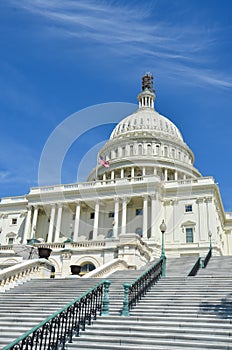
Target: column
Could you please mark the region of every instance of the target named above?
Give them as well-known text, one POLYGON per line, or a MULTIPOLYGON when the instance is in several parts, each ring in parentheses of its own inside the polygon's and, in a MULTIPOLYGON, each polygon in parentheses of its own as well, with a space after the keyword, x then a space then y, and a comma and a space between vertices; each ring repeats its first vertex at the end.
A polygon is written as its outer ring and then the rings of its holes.
POLYGON ((115 175, 115 173, 113 169, 111 172, 111 179, 113 182, 115 175))
POLYGON ((26 220, 24 231, 23 240, 24 245, 26 242, 27 244, 27 239, 29 239, 29 234, 31 230, 31 220, 32 210, 32 206, 29 206, 28 209, 26 220))
POLYGON ((168 172, 166 168, 164 170, 164 180, 167 181, 168 176, 168 172))
POLYGON ((104 173, 103 176, 103 181, 106 181, 106 173, 104 173))
POLYGON ((127 215, 127 199, 128 198, 124 197, 122 203, 122 224, 121 233, 124 234, 126 233, 126 229, 127 215))
POLYGON ((151 196, 151 238, 155 239, 155 221, 157 213, 156 214, 155 206, 156 196, 157 195, 153 194, 151 196))
POLYGON ((34 210, 32 222, 30 237, 30 239, 35 238, 34 236, 35 234, 37 221, 38 215, 38 206, 36 206, 38 205, 34 206, 34 210))
POLYGON ((77 201, 76 210, 75 217, 74 232, 73 241, 76 242, 77 242, 78 238, 79 231, 80 217, 80 213, 81 205, 80 201, 77 201))
POLYGON ((175 177, 176 182, 178 179, 178 173, 179 172, 175 171, 174 175, 175 177))
POLYGON ((63 208, 62 204, 58 204, 58 210, 56 224, 55 235, 54 242, 58 242, 59 241, 61 226, 61 221, 63 208))
POLYGON ((99 217, 99 210, 100 204, 99 206, 99 202, 98 200, 95 204, 95 208, 94 221, 93 236, 93 240, 96 240, 97 238, 98 231, 99 217))
POLYGON ((114 238, 118 238, 118 229, 119 213, 119 198, 117 197, 115 197, 114 202, 114 221, 113 234, 114 238))
POLYGON ((146 174, 146 168, 144 167, 142 168, 143 176, 147 175, 146 174))
POLYGON ((143 201, 143 236, 144 238, 148 238, 147 236, 147 232, 148 216, 148 197, 146 196, 144 196, 143 201))
POLYGON ((131 178, 134 178, 135 174, 135 170, 133 166, 131 169, 131 178))
POLYGON ((124 168, 121 168, 121 178, 124 178, 124 168))
POLYGON ((53 238, 54 224, 55 216, 56 208, 55 204, 51 206, 50 222, 49 227, 48 233, 48 237, 47 242, 52 242, 53 238))

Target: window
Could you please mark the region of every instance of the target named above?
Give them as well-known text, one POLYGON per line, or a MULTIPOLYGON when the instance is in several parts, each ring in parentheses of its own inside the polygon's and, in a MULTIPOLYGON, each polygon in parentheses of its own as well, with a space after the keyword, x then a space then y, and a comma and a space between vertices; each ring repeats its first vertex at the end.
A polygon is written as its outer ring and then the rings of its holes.
POLYGON ((110 217, 108 218, 114 218, 114 212, 109 212, 108 216, 110 217))
POLYGON ((142 155, 142 145, 140 145, 142 144, 138 145, 138 155, 142 155))
POLYGON ((185 205, 185 212, 192 212, 192 205, 185 205))
POLYGON ((151 144, 148 144, 147 147, 147 154, 150 155, 152 154, 152 151, 151 144))
POLYGON ((93 264, 89 262, 90 263, 86 262, 88 263, 83 263, 85 264, 81 265, 81 271, 80 275, 84 275, 89 272, 94 270, 96 268, 93 264))
POLYGON ((186 243, 193 243, 193 228, 186 228, 186 243))
POLYGON ((95 214, 96 213, 92 212, 90 214, 90 219, 94 219, 95 214))
POLYGON ((14 239, 15 238, 11 237, 9 238, 8 239, 8 244, 13 244, 14 243, 14 239))
POLYGON ((136 210, 136 216, 141 215, 143 215, 143 209, 141 208, 137 209, 136 210))
POLYGON ((17 223, 17 218, 12 218, 11 224, 14 225, 18 224, 17 223))
POLYGON ((140 236, 141 238, 142 236, 142 228, 138 227, 140 228, 136 228, 136 234, 140 236))
POLYGON ((110 229, 107 234, 108 239, 109 238, 112 238, 113 236, 113 229, 110 229))
POLYGON ((90 230, 88 239, 91 240, 93 239, 93 231, 91 231, 90 230))

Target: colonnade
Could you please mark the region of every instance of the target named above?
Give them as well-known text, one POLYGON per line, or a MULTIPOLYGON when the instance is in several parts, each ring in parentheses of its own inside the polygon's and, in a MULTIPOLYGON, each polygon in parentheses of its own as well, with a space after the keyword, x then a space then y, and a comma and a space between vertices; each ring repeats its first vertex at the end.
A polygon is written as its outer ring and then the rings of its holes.
POLYGON ((136 177, 140 177, 148 175, 160 176, 163 181, 175 180, 176 181, 181 180, 185 180, 187 177, 187 175, 176 170, 175 169, 161 168, 154 167, 154 168, 149 167, 149 172, 146 167, 142 167, 139 172, 135 167, 131 167, 121 168, 119 172, 117 169, 113 169, 109 171, 105 171, 102 175, 102 180, 105 181, 109 180, 113 181, 118 179, 119 178, 124 179, 130 177, 131 181, 136 177))
MULTIPOLYGON (((158 203, 156 199, 156 194, 150 194, 152 195, 137 196, 143 199, 142 210, 142 221, 141 225, 143 238, 148 238, 148 232, 149 230, 149 236, 155 237, 155 222, 157 219, 158 203)), ((114 201, 114 212, 112 230, 113 228, 113 237, 117 238, 120 233, 125 234, 127 233, 128 216, 128 203, 135 197, 126 196, 122 198, 116 196, 111 199, 114 201)), ((49 208, 47 209, 49 213, 49 223, 46 241, 50 243, 55 242, 59 242, 63 211, 64 207, 68 203, 51 203, 49 208)), ((23 241, 25 244, 28 240, 36 237, 35 233, 39 215, 39 205, 32 205, 28 207, 24 230, 23 241)), ((81 200, 76 200, 75 203, 75 213, 73 237, 73 241, 77 242, 80 235, 84 233, 80 228, 81 210, 81 200)), ((92 239, 97 241, 99 233, 99 221, 101 213, 100 208, 101 204, 101 200, 96 200, 94 206, 93 234, 92 239)), ((135 206, 133 209, 136 210, 135 206)))

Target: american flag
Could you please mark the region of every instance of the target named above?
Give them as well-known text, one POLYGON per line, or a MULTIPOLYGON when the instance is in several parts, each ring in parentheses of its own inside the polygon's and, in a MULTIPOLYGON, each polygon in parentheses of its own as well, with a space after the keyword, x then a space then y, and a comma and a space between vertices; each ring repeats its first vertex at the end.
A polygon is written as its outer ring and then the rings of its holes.
POLYGON ((99 164, 100 164, 105 167, 108 168, 110 166, 109 161, 105 160, 100 154, 99 159, 99 164))

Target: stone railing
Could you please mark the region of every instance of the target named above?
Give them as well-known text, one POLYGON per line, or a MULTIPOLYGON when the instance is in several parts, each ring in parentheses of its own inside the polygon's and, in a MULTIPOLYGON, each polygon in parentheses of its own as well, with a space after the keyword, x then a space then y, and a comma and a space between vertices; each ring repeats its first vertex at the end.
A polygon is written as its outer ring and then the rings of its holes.
POLYGON ((131 178, 127 177, 123 178, 117 178, 113 179, 101 180, 86 182, 75 183, 71 184, 57 185, 52 186, 34 187, 31 188, 30 191, 31 194, 38 194, 50 192, 58 192, 71 191, 79 189, 83 189, 94 188, 103 186, 108 185, 119 185, 125 183, 131 182, 152 181, 152 180, 157 181, 157 176, 153 175, 142 175, 144 176, 139 176, 131 178))
POLYGON ((106 278, 107 277, 114 272, 120 270, 126 270, 129 268, 127 264, 124 260, 119 259, 115 259, 105 264, 86 274, 81 278, 104 278, 106 278))
POLYGON ((193 179, 177 180, 173 180, 167 181, 165 182, 165 186, 166 188, 173 187, 174 185, 178 186, 179 185, 198 185, 213 184, 215 183, 213 177, 212 177, 208 176, 210 177, 205 177, 193 179))
POLYGON ((0 273, 0 292, 5 292, 5 291, 34 278, 50 278, 51 268, 52 264, 48 260, 44 259, 34 259, 36 260, 25 261, 14 266, 3 269, 0 273))
POLYGON ((96 240, 91 241, 88 240, 84 241, 76 242, 58 243, 38 243, 34 244, 34 246, 39 247, 44 247, 49 248, 53 250, 60 249, 64 249, 68 248, 72 249, 79 248, 91 248, 102 247, 106 246, 106 242, 103 240, 96 240))
POLYGON ((141 237, 134 233, 128 233, 124 234, 120 234, 119 237, 119 243, 117 244, 118 252, 118 257, 123 260, 127 262, 127 263, 131 268, 135 267, 139 268, 148 262, 152 259, 152 254, 153 250, 141 239, 141 237))

